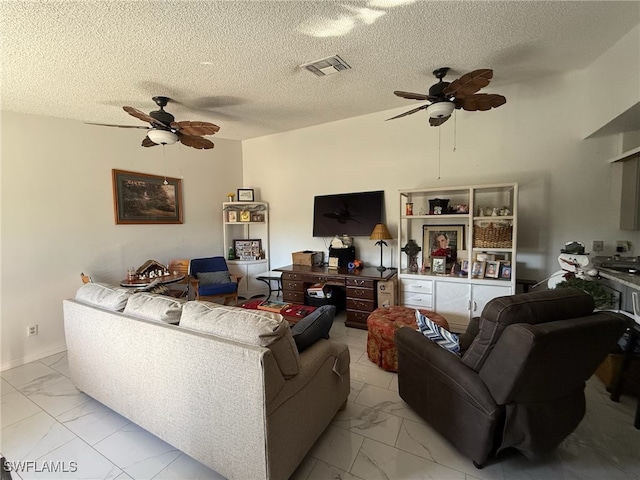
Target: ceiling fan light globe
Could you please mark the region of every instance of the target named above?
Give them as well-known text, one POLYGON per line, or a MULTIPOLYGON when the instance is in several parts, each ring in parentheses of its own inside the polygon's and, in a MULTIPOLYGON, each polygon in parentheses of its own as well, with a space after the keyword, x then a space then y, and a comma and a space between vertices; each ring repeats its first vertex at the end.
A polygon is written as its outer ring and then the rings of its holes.
POLYGON ((178 140, 178 136, 174 133, 170 131, 164 130, 150 130, 147 135, 151 141, 157 144, 174 144, 178 140))
POLYGON ((427 108, 427 112, 430 118, 436 118, 445 117, 451 115, 455 107, 452 102, 444 101, 446 102, 439 102, 431 104, 427 108))

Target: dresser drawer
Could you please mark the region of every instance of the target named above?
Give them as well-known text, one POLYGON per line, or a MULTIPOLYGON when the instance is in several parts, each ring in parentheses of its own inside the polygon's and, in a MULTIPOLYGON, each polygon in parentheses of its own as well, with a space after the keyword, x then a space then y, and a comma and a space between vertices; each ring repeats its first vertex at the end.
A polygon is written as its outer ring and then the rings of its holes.
POLYGON ((362 279, 356 278, 348 278, 347 277, 346 282, 347 287, 352 286, 374 289, 375 287, 375 280, 362 279))
POLYGON ((304 282, 300 281, 284 280, 282 280, 282 287, 284 291, 291 291, 304 292, 304 282))
POLYGON ((427 280, 423 280, 403 279, 401 282, 401 290, 404 292, 409 292, 422 293, 433 294, 433 281, 427 280))
POLYGON ((367 319, 369 315, 369 312, 351 311, 347 311, 347 318, 344 324, 349 327, 356 328, 367 329, 367 319))
POLYGON ((303 279, 303 275, 299 273, 283 272, 281 278, 283 284, 285 280, 300 281, 304 280, 303 279))
POLYGON ((372 300, 355 299, 351 298, 347 298, 346 305, 347 310, 358 310, 368 312, 372 312, 375 308, 375 302, 372 300))
POLYGON ((433 295, 408 292, 404 291, 403 294, 403 300, 402 304, 407 307, 433 309, 433 295))
POLYGON ((290 291, 285 290, 283 293, 283 301, 288 302, 304 305, 305 299, 305 297, 304 292, 290 291))
POLYGON ((373 300, 375 299, 375 290, 372 289, 362 288, 351 286, 346 287, 346 294, 347 298, 357 298, 373 300))

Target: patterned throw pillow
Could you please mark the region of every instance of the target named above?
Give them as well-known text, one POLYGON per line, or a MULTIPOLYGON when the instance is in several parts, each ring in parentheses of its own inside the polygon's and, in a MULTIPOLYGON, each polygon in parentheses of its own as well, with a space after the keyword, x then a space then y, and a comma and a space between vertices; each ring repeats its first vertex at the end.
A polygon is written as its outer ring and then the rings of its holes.
POLYGON ((199 272, 196 274, 199 281, 201 285, 210 285, 226 283, 232 282, 228 271, 224 271, 208 272, 199 272))
POLYGON ((432 321, 418 310, 416 310, 416 320, 419 331, 432 341, 441 347, 455 354, 459 354, 460 348, 459 339, 457 335, 450 332, 432 321))

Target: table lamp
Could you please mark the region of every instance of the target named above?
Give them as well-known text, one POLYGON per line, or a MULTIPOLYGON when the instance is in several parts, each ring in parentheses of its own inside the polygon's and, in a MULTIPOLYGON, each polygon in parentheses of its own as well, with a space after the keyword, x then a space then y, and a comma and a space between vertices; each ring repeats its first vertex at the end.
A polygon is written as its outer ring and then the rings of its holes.
POLYGON ((390 233, 385 224, 379 223, 374 227, 369 240, 378 240, 374 245, 380 245, 381 254, 380 255, 381 259, 380 262, 380 266, 376 269, 381 272, 386 271, 386 267, 383 266, 383 245, 388 246, 384 240, 392 239, 393 238, 390 233))

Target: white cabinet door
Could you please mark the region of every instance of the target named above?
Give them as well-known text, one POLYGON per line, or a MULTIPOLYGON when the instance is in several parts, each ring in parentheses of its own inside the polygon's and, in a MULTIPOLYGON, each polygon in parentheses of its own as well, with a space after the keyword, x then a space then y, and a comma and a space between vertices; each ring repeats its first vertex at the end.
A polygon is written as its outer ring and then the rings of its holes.
POLYGON ((252 261, 254 262, 232 261, 227 261, 230 274, 243 276, 238 285, 238 296, 247 299, 261 295, 266 296, 268 293, 268 288, 265 283, 255 279, 254 275, 264 272, 268 269, 268 264, 267 260, 252 261))
POLYGON ((444 316, 449 324, 451 331, 458 333, 464 332, 468 324, 470 317, 469 313, 470 295, 470 285, 466 283, 458 283, 441 281, 437 281, 435 285, 435 311, 444 316))
POLYGON ((512 295, 512 290, 510 286, 480 285, 474 284, 472 285, 471 306, 471 317, 480 316, 486 304, 492 299, 499 296, 512 295))

